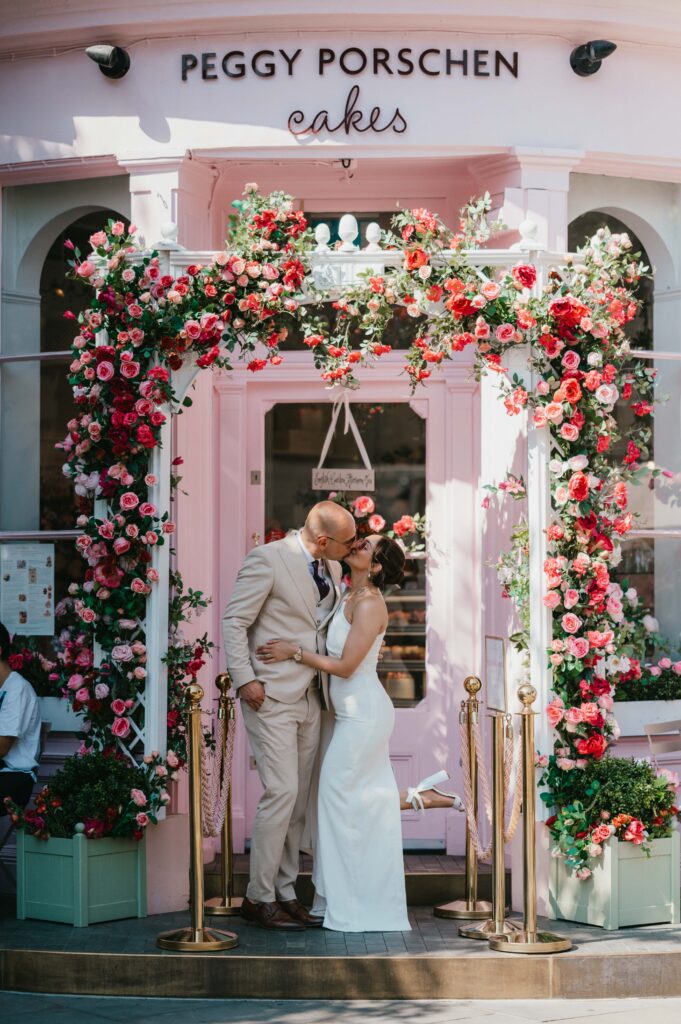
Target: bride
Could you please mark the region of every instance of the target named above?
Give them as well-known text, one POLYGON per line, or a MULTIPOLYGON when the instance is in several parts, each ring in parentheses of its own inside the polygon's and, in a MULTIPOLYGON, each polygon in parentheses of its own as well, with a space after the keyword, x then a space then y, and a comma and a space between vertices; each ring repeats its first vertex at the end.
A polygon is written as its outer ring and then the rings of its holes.
POLYGON ((318 835, 313 877, 317 895, 312 913, 324 914, 324 927, 347 932, 409 930, 403 863, 400 809, 434 807, 463 807, 459 798, 439 791, 436 786, 449 776, 441 771, 403 793, 398 792, 389 757, 389 741, 394 725, 394 708, 377 675, 377 661, 388 622, 388 613, 382 591, 402 583, 405 557, 402 547, 390 538, 374 535, 359 540, 345 560, 351 571, 351 585, 345 593, 328 628, 325 656, 301 648, 297 643, 274 638, 260 648, 257 655, 264 661, 280 661, 292 658, 331 675, 330 694, 335 714, 334 732, 322 762, 318 802, 318 835))

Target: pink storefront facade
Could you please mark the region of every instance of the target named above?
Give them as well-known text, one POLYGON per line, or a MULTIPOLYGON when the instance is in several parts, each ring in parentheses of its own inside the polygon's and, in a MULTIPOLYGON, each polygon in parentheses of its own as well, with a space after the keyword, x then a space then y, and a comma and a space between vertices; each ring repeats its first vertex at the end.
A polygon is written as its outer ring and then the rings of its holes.
MULTIPOLYGON (((48 336, 59 284, 45 269, 57 267, 54 242, 111 211, 133 221, 149 244, 174 242, 196 252, 222 248, 232 205, 246 182, 292 194, 310 219, 334 227, 345 212, 358 218, 362 248, 368 222, 386 223, 397 207, 430 207, 451 226, 469 196, 490 192, 494 214, 505 223, 495 247, 514 245, 529 222, 534 240, 557 253, 582 240, 580 224, 621 223, 636 236, 657 271, 647 310, 651 353, 681 354, 681 145, 669 117, 681 102, 681 13, 672 1, 653 3, 541 4, 474 3, 350 1, 342 5, 256 0, 228 5, 149 2, 111 6, 97 0, 60 11, 47 2, 4 4, 0 64, 0 181, 3 190, 2 263, 0 542, 40 534, 68 545, 68 522, 53 511, 60 495, 49 450, 52 431, 70 416, 52 382, 67 366, 57 355, 66 346, 48 336), (131 70, 120 80, 106 79, 83 51, 94 43, 114 43, 130 53, 131 70), (611 39, 618 47, 593 76, 578 77, 569 64, 572 49, 593 39, 611 39)), ((485 483, 498 483, 509 469, 526 472, 523 424, 506 419, 492 391, 476 382, 463 352, 411 398, 398 349, 362 378, 352 400, 376 473, 376 503, 396 515, 419 511, 428 517, 428 555, 415 563, 413 591, 394 607, 396 628, 386 666, 398 715, 390 756, 402 786, 444 766, 458 779, 458 713, 465 675, 482 673, 484 636, 508 637, 514 622, 489 563, 505 543, 513 512, 490 518, 482 507, 485 483)), ((231 373, 202 374, 191 393, 193 404, 175 423, 174 454, 184 457, 177 506, 177 564, 188 584, 214 598, 193 628, 220 643, 219 620, 239 566, 251 546, 297 524, 310 497, 308 470, 316 464, 329 420, 330 402, 308 353, 292 347, 281 366, 254 375, 238 364, 231 373)), ((672 643, 678 645, 681 595, 669 568, 681 555, 678 505, 671 494, 640 497, 641 524, 629 561, 672 643)), ((679 362, 661 358, 658 367, 670 400, 656 419, 655 459, 679 476, 679 362)), ((403 815, 406 846, 462 852, 463 826, 457 815, 440 812, 403 815)), ((258 795, 257 774, 239 726, 233 800, 237 850, 246 846, 258 795)), ((211 678, 224 666, 220 648, 203 678, 208 706, 215 696, 211 678)), ((621 751, 644 752, 635 729, 621 751)))

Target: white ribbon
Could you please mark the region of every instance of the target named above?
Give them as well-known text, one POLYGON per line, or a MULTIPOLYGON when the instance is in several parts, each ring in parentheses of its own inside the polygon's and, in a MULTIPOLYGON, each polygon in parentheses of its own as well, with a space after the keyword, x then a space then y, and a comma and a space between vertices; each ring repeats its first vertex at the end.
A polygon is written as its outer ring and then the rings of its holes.
POLYGON ((351 409, 350 396, 347 389, 343 388, 331 396, 333 407, 330 423, 317 466, 318 470, 322 468, 332 442, 341 410, 345 412, 343 433, 347 434, 349 429, 352 433, 365 468, 371 472, 372 468, 370 460, 351 409))

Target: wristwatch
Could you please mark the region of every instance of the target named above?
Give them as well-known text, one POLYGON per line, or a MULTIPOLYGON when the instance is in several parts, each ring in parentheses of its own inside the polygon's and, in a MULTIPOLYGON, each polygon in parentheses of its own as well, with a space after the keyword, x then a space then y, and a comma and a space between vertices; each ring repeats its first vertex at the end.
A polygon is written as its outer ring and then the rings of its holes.
POLYGON ((302 663, 303 653, 303 649, 300 645, 295 652, 293 656, 293 660, 298 663, 302 663))

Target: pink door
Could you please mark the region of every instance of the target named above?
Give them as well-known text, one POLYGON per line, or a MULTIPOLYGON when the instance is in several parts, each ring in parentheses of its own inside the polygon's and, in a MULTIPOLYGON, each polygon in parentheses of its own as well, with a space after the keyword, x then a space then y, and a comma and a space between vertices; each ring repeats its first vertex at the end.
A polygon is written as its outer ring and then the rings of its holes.
MULTIPOLYGON (((375 472, 376 488, 371 496, 388 525, 405 514, 426 513, 431 533, 427 552, 410 560, 403 590, 389 597, 390 621, 381 675, 396 708, 396 723, 391 744, 391 758, 399 786, 404 787, 445 766, 458 782, 458 707, 463 676, 474 669, 477 623, 473 621, 471 588, 475 586, 472 494, 474 490, 471 388, 452 389, 444 379, 410 402, 405 381, 394 366, 383 380, 375 370, 353 397, 353 411, 375 472), (446 422, 455 423, 456 409, 450 408, 465 392, 466 445, 444 443, 443 428, 446 422), (457 489, 466 500, 454 511, 457 489), (454 616, 452 604, 460 605, 454 616)), ((311 490, 311 469, 316 466, 330 419, 330 401, 307 364, 297 372, 295 366, 232 386, 222 391, 220 412, 221 522, 243 528, 243 553, 256 543, 265 543, 302 524, 307 507, 328 494, 311 490), (235 447, 235 430, 242 442, 235 447), (239 477, 241 494, 234 494, 239 477)), ((460 823, 445 811, 420 815, 409 811, 403 814, 404 847, 442 849, 459 845, 460 823)), ((235 768, 235 802, 238 812, 237 833, 248 840, 261 787, 244 734, 240 731, 235 768)), ((325 464, 345 467, 362 465, 351 435, 338 430, 325 464)), ((234 546, 223 547, 221 582, 227 594, 235 569, 234 546)))

